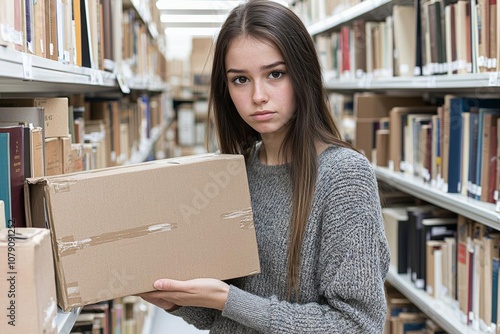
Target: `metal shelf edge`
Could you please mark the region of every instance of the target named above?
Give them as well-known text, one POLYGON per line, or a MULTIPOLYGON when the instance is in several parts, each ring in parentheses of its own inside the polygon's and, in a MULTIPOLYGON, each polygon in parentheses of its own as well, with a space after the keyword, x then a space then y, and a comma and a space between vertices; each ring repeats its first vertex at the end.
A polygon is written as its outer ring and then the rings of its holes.
POLYGON ((80 307, 72 309, 70 312, 64 312, 60 309, 58 308, 56 319, 58 334, 69 334, 71 331, 75 323, 77 318, 81 311, 80 307))
POLYGON ((461 322, 460 317, 459 310, 447 305, 444 301, 435 299, 427 294, 424 290, 418 289, 414 287, 408 275, 400 275, 396 273, 395 269, 391 267, 388 274, 387 281, 396 288, 428 316, 435 321, 438 325, 451 334, 480 334, 484 332, 475 330, 461 322))
POLYGON ((449 194, 435 189, 419 180, 414 177, 410 177, 397 172, 391 172, 388 168, 380 167, 374 167, 378 178, 403 191, 429 202, 489 226, 500 231, 500 213, 495 211, 495 204, 482 202, 457 194, 449 194))

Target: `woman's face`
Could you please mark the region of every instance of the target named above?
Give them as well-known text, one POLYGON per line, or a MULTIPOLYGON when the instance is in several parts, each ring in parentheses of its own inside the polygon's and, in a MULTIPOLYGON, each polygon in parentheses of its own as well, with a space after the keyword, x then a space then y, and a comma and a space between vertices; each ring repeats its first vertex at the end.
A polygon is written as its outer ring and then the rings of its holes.
POLYGON ((287 68, 283 57, 275 45, 252 37, 243 36, 235 39, 230 43, 225 59, 225 66, 229 92, 232 100, 239 114, 245 122, 262 135, 263 139, 278 136, 283 139, 290 121, 295 112, 296 104, 291 79, 287 72, 287 68))

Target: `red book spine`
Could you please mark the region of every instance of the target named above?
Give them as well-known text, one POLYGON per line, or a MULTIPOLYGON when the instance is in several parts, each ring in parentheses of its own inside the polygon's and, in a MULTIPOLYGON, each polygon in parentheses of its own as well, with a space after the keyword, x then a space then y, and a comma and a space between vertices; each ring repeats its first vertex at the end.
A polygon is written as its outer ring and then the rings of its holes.
POLYGON ((11 126, 9 127, 0 127, 0 132, 6 132, 10 134, 10 167, 11 189, 11 199, 12 219, 15 227, 26 227, 24 205, 24 183, 25 179, 24 168, 24 131, 23 126, 11 126))

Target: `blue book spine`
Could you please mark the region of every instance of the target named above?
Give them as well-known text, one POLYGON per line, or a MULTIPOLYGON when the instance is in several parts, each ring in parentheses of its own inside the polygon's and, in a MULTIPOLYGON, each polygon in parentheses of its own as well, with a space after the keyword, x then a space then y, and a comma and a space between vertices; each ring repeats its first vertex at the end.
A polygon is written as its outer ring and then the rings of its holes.
POLYGON ((10 161, 10 133, 0 133, 0 200, 4 201, 5 215, 6 227, 9 227, 9 223, 12 219, 11 208, 11 194, 10 161))
POLYGON ((492 316, 491 321, 492 325, 497 323, 498 301, 498 291, 499 275, 500 259, 496 258, 493 258, 492 261, 492 316))
POLYGON ((449 134, 448 177, 448 193, 458 193, 462 190, 459 188, 460 182, 462 154, 462 149, 461 145, 462 141, 462 112, 461 103, 461 99, 451 99, 450 104, 450 125, 449 134))

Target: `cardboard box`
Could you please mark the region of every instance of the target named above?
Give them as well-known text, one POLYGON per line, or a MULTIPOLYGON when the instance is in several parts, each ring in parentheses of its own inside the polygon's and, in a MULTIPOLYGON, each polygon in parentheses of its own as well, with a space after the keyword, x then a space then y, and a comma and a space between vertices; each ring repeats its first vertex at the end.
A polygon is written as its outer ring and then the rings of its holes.
POLYGON ((389 112, 393 107, 402 106, 423 106, 425 103, 421 96, 400 96, 386 95, 371 93, 356 93, 354 96, 354 115, 357 120, 366 118, 370 119, 375 118, 389 117, 389 112))
POLYGON ((161 277, 183 280, 201 277, 227 279, 255 274, 260 270, 245 164, 243 156, 207 154, 203 155, 160 160, 133 165, 27 180, 26 191, 28 224, 35 226, 48 226, 51 230, 56 267, 58 304, 64 311, 74 307, 153 290, 153 282, 161 277))
POLYGON ((0 271, 2 275, 2 284, 0 284, 0 308, 2 312, 0 319, 0 333, 17 333, 21 334, 28 333, 57 333, 56 314, 57 316, 56 293, 53 259, 50 236, 50 231, 46 229, 26 228, 9 229, 5 228, 0 230, 0 271))
POLYGON ((61 138, 55 137, 45 138, 45 175, 48 176, 58 175, 63 173, 63 149, 62 147, 63 143, 61 138))
POLYGON ((49 98, 45 97, 38 97, 36 98, 18 98, 0 99, 0 106, 9 107, 44 107, 44 113, 45 122, 44 127, 44 134, 46 138, 53 137, 69 136, 68 115, 68 97, 53 97, 49 98))

